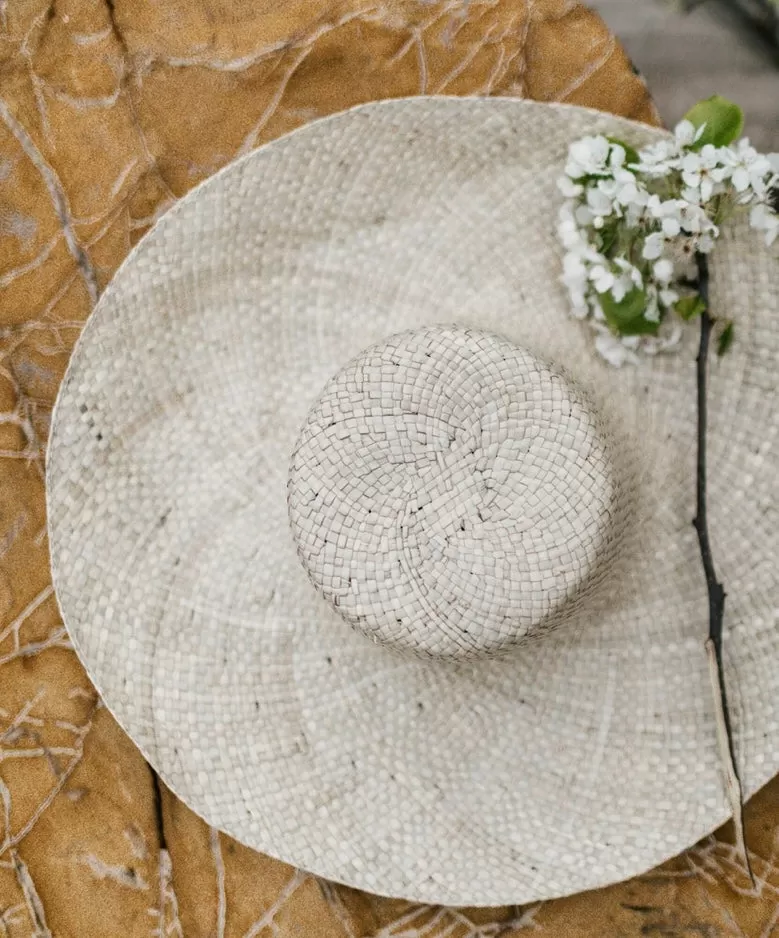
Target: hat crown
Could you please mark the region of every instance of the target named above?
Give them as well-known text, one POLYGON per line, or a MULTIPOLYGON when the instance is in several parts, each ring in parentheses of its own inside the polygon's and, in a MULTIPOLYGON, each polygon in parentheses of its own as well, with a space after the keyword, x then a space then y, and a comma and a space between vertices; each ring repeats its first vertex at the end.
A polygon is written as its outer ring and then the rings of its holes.
POLYGON ((288 488, 289 517, 300 557, 317 589, 347 621, 377 641, 431 656, 466 658, 495 654, 560 624, 571 601, 597 579, 596 572, 618 541, 625 502, 612 460, 614 443, 580 390, 554 368, 499 336, 455 327, 436 327, 398 335, 366 350, 331 379, 311 409, 292 456, 288 488))

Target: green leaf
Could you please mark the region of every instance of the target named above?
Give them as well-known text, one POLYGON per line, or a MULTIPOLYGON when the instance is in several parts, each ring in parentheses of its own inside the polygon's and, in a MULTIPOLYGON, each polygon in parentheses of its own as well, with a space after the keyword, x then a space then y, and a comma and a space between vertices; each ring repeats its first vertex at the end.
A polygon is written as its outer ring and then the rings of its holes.
POLYGON ((649 320, 642 316, 620 327, 620 335, 625 336, 640 335, 644 334, 653 335, 657 335, 659 328, 659 322, 649 320))
POLYGON ((647 320, 644 315, 646 308, 646 292, 635 288, 618 303, 610 293, 601 294, 598 298, 609 326, 618 334, 625 336, 647 334, 656 334, 660 323, 647 320))
POLYGON ((732 321, 728 321, 719 335, 717 343, 717 356, 721 357, 728 351, 732 344, 734 337, 734 325, 732 321))
POLYGON ((573 178, 572 176, 572 181, 586 187, 590 186, 592 183, 596 183, 600 180, 609 178, 612 172, 608 169, 601 173, 591 173, 573 178))
POLYGON ((674 307, 679 316, 684 320, 688 321, 702 314, 706 308, 706 304, 700 295, 696 294, 689 296, 683 297, 676 302, 674 307))
POLYGON ((600 241, 600 253, 608 256, 616 241, 619 231, 619 222, 615 221, 606 225, 597 233, 600 241))
POLYGON ((705 125, 703 132, 699 139, 692 145, 692 149, 699 150, 706 144, 712 144, 716 146, 726 146, 735 141, 742 134, 744 123, 744 116, 740 107, 734 103, 718 95, 715 95, 698 103, 687 113, 686 117, 697 129, 705 125))
POLYGON ((646 307, 646 292, 638 288, 634 288, 620 301, 615 300, 612 294, 607 292, 599 296, 602 307, 609 323, 618 326, 632 321, 642 316, 646 307))
POLYGON ((641 160, 636 149, 622 140, 614 137, 609 136, 607 139, 611 144, 620 146, 624 149, 626 154, 625 165, 626 167, 633 163, 637 163, 641 160))

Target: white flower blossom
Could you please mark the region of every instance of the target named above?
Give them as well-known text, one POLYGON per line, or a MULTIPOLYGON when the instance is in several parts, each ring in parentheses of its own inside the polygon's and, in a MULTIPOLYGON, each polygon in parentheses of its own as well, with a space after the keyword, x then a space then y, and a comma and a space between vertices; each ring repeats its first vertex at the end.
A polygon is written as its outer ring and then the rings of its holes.
POLYGON ((653 194, 648 198, 647 207, 649 213, 660 222, 663 234, 668 238, 673 238, 681 232, 683 213, 688 204, 684 200, 676 199, 661 200, 658 196, 653 194))
POLYGON ((611 148, 609 158, 609 166, 613 173, 622 169, 624 166, 627 154, 625 148, 618 144, 611 144, 611 148))
POLYGON ((565 200, 558 215, 558 236, 565 250, 562 281, 568 291, 572 316, 585 321, 593 331, 596 350, 608 362, 617 367, 638 361, 638 353, 653 355, 676 348, 684 327, 676 308, 681 296, 690 296, 686 282, 698 275, 694 256, 711 252, 720 233, 719 221, 746 205, 751 226, 762 233, 768 247, 779 239, 779 154, 760 155, 745 139, 732 146, 699 145, 705 128, 684 120, 676 126, 674 134, 639 150, 637 160, 628 160, 626 147, 601 135, 585 137, 571 145, 564 175, 557 184, 565 200), (613 327, 607 295, 613 304, 629 303, 623 310, 641 317, 644 325, 637 335, 619 335, 613 327))
POLYGON ((606 137, 599 135, 585 137, 571 145, 569 149, 569 157, 565 172, 573 181, 589 175, 599 175, 608 173, 607 164, 611 147, 606 137))
POLYGON ((613 201, 607 194, 599 188, 591 188, 587 190, 587 204, 594 217, 600 216, 605 217, 611 215, 613 208, 613 201))
POLYGON ((704 124, 697 128, 693 125, 691 121, 684 119, 677 124, 675 128, 675 141, 680 148, 686 148, 691 146, 699 140, 704 133, 706 125, 704 124))
POLYGON ((625 207, 638 207, 642 208, 647 206, 650 196, 646 189, 640 185, 633 175, 629 174, 631 178, 618 184, 615 194, 615 199, 618 204, 625 207))
POLYGON ((558 218, 558 235, 565 248, 569 251, 577 251, 582 250, 588 247, 588 242, 586 236, 577 223, 573 209, 570 203, 567 202, 561 207, 558 218))
POLYGON ((720 164, 720 158, 719 149, 708 143, 699 152, 688 152, 681 161, 682 179, 686 186, 693 190, 700 189, 701 201, 708 202, 713 196, 718 181, 711 174, 720 164))
POLYGON ((579 204, 575 211, 575 220, 581 227, 585 228, 593 223, 594 215, 588 206, 579 204))
POLYGON ((590 309, 592 316, 592 320, 594 324, 600 324, 605 322, 605 314, 601 303, 595 295, 590 295, 589 300, 590 309))
POLYGON ((578 228, 574 221, 561 223, 558 227, 558 234, 563 245, 570 251, 575 250, 577 246, 585 243, 578 228))
POLYGON ((675 290, 667 288, 663 288, 658 291, 658 296, 661 302, 666 308, 670 308, 678 301, 680 297, 679 293, 675 290))
POLYGON ((642 256, 647 260, 655 260, 660 258, 663 254, 665 250, 666 238, 662 232, 656 232, 651 234, 646 238, 642 252, 642 256))
POLYGON ((764 196, 768 187, 768 179, 772 172, 772 164, 768 157, 761 154, 751 145, 748 139, 744 138, 733 148, 723 148, 723 168, 724 178, 729 178, 735 190, 740 194, 750 191, 760 199, 764 196))
POLYGON ((619 188, 619 184, 615 177, 599 178, 593 191, 596 191, 607 197, 612 202, 615 198, 619 188))
POLYGON ((779 236, 779 215, 775 212, 765 203, 759 203, 752 208, 750 215, 750 224, 757 230, 765 233, 765 244, 770 247, 779 236))
POLYGON ((573 181, 569 176, 565 175, 558 179, 558 187, 563 196, 567 198, 575 198, 583 193, 584 187, 580 184, 573 181))
POLYGON ((667 175, 678 166, 680 151, 678 146, 675 142, 668 140, 661 140, 645 148, 639 154, 640 159, 635 168, 640 174, 650 177, 662 177, 667 175))
POLYGON ((631 282, 636 287, 641 288, 643 284, 641 271, 627 260, 621 257, 617 257, 613 261, 618 268, 631 282))
POLYGON ((615 282, 614 274, 606 267, 602 265, 596 265, 590 269, 589 278, 592 282, 597 292, 602 294, 610 291, 615 282))
POLYGON ((680 194, 682 200, 686 203, 694 205, 699 205, 701 201, 701 194, 699 189, 688 187, 684 187, 680 194))
POLYGON ((634 350, 628 347, 623 340, 613 334, 605 328, 598 330, 595 340, 595 347, 598 353, 610 364, 615 367, 620 367, 626 363, 636 364, 638 360, 634 350))
POLYGON ((644 317, 648 322, 657 323, 661 322, 661 312, 659 304, 658 297, 656 290, 652 289, 647 295, 646 306, 644 313, 644 317))
POLYGON ((653 265, 653 273, 659 283, 667 285, 673 277, 674 273, 674 265, 672 261, 666 258, 662 258, 653 265))
POLYGON ((641 289, 643 285, 643 280, 641 271, 623 258, 615 258, 614 264, 618 269, 619 273, 615 275, 614 283, 611 288, 611 294, 616 302, 620 302, 631 292, 635 289, 641 289))

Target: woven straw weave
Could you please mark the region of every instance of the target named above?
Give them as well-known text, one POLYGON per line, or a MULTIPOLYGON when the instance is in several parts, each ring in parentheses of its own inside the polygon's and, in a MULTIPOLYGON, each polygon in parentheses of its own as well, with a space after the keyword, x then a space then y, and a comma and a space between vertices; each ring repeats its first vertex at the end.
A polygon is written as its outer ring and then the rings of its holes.
MULTIPOLYGON (((641 143, 659 133, 594 112, 518 101, 425 98, 377 104, 309 125, 227 168, 178 204, 129 257, 89 321, 73 356, 54 414, 48 465, 49 531, 55 587, 71 637, 104 699, 170 786, 206 819, 252 846, 328 877, 382 893, 451 904, 504 904, 569 893, 635 875, 695 841, 727 817, 703 641, 707 631, 706 594, 693 527, 695 438, 694 329, 679 353, 616 371, 597 359, 586 330, 569 318, 554 227, 559 198, 555 185, 571 140, 599 129, 641 143), (606 574, 582 578, 574 615, 506 656, 456 661, 412 655, 369 641, 321 597, 298 557, 322 536, 316 527, 291 534, 287 502, 289 465, 298 442, 299 470, 328 453, 300 429, 335 402, 329 396, 353 361, 391 336, 444 323, 503 337, 517 351, 517 373, 527 377, 548 361, 569 376, 559 388, 605 463, 593 495, 614 500, 614 485, 625 485, 624 525, 596 522, 592 544, 618 536, 606 574)), ((718 566, 728 589, 725 662, 739 763, 749 793, 779 769, 777 356, 779 341, 776 261, 739 222, 716 250, 712 272, 715 310, 736 319, 736 341, 729 355, 711 365, 709 519, 718 566)), ((578 466, 560 474, 559 517, 563 529, 598 510, 573 504, 567 488, 581 483, 587 471, 578 466)), ((541 622, 548 609, 531 590, 512 606, 513 637, 541 622)), ((478 643, 501 643, 499 618, 482 582, 485 625, 496 631, 478 643)), ((439 400, 470 399, 464 366, 439 400)), ((587 567, 595 553, 586 537, 569 540, 587 567)), ((497 486, 507 511, 521 477, 497 486)), ((472 367, 495 367, 494 345, 488 344, 472 367)), ((556 584, 562 595, 580 578, 565 568, 556 584)), ((441 568, 453 580, 459 568, 454 561, 441 568)), ((528 528, 548 544, 542 524, 528 528)), ((338 468, 325 478, 337 492, 338 468)), ((431 494, 445 491, 439 474, 431 494)))
POLYGON ((501 338, 471 330, 439 327, 404 334, 365 351, 332 379, 311 411, 292 458, 288 495, 291 524, 300 556, 312 580, 341 615, 377 641, 431 656, 470 658, 498 652, 573 619, 582 601, 609 569, 619 546, 636 477, 615 477, 616 449, 579 391, 553 369, 501 338))

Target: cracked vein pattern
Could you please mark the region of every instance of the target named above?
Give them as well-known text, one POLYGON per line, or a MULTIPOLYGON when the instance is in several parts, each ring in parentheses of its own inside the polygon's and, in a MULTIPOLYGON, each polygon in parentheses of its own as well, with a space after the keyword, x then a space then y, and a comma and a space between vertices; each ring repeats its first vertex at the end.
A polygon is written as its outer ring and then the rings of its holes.
POLYGON ((167 849, 160 850, 151 778, 139 753, 98 702, 63 632, 48 574, 42 471, 51 407, 74 341, 98 293, 137 240, 179 196, 237 154, 318 116, 373 98, 420 93, 514 94, 595 106, 634 118, 657 121, 646 90, 603 25, 575 0, 361 0, 243 4, 230 0, 148 2, 144 0, 0 0, 0 585, 0 938, 137 936, 248 936, 263 938, 489 938, 500 935, 716 935, 770 938, 779 917, 779 786, 771 785, 754 799, 746 816, 758 888, 752 889, 734 850, 714 837, 656 872, 601 892, 522 909, 458 911, 410 906, 315 880, 220 836, 221 873, 210 829, 164 789, 162 802, 167 849))

